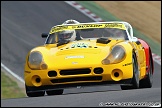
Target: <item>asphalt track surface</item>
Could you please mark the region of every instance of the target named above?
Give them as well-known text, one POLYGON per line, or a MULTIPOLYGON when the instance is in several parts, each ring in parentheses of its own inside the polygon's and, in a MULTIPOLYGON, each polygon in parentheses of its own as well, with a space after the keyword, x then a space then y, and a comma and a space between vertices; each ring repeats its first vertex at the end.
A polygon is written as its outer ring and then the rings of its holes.
MULTIPOLYGON (((80 12, 69 5, 62 1, 47 1, 49 2, 43 1, 2 1, 1 4, 1 62, 11 70, 23 78, 24 76, 24 68, 25 58, 29 50, 37 46, 44 44, 45 39, 41 38, 41 33, 45 32, 49 32, 52 26, 63 23, 66 19, 74 19, 80 22, 92 22, 93 20, 84 15, 80 12)), ((4 107, 10 106, 13 107, 44 107, 91 107, 106 106, 106 103, 111 102, 118 102, 122 103, 123 102, 127 102, 131 103, 136 102, 138 103, 145 102, 149 103, 152 102, 154 103, 159 102, 161 103, 161 66, 154 62, 154 68, 153 87, 147 89, 125 90, 121 90, 119 85, 111 86, 98 86, 79 88, 75 88, 65 89, 64 94, 62 95, 51 96, 37 97, 29 97, 9 99, 1 99, 1 106, 4 107)))

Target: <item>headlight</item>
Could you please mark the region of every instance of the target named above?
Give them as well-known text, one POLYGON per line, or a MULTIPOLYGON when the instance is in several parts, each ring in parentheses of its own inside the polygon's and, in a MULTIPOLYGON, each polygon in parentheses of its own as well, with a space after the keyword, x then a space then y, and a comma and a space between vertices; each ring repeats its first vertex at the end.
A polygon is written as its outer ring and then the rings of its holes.
POLYGON ((103 60, 102 59, 102 64, 107 65, 107 64, 118 63, 122 61, 123 61, 126 56, 126 55, 125 51, 123 47, 119 45, 118 45, 114 47, 113 48, 109 55, 103 60))
POLYGON ((40 52, 34 52, 30 53, 28 60, 28 64, 31 69, 47 69, 47 65, 44 63, 42 55, 40 52))

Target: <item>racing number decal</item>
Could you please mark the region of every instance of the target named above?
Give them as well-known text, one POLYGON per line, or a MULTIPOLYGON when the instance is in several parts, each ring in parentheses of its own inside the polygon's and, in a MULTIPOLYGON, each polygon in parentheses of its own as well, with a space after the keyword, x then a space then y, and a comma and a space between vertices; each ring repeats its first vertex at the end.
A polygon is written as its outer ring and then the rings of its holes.
POLYGON ((75 43, 71 45, 70 48, 88 48, 89 44, 88 46, 88 43, 75 43))

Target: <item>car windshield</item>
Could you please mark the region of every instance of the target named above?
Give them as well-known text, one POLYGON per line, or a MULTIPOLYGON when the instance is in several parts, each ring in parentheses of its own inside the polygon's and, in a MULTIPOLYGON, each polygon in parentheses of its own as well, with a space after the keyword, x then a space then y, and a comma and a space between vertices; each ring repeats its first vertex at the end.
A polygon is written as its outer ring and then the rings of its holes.
POLYGON ((86 24, 64 25, 56 26, 52 28, 49 34, 49 36, 46 43, 49 44, 53 44, 59 42, 60 40, 70 38, 71 38, 73 34, 74 36, 75 34, 76 38, 81 37, 81 39, 94 39, 102 37, 106 37, 112 39, 122 39, 127 40, 128 38, 124 24, 120 23, 104 23, 98 24, 94 23, 92 24, 86 24), (65 32, 66 31, 68 32, 65 32))

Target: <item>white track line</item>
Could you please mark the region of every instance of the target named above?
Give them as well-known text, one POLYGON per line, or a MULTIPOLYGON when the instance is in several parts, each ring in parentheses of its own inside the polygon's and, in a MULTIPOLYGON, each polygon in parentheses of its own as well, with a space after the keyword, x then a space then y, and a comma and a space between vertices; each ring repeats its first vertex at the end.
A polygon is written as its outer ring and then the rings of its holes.
MULTIPOLYGON (((93 13, 91 12, 87 9, 82 6, 76 2, 74 1, 66 1, 64 2, 70 5, 75 8, 81 12, 85 15, 92 19, 92 20, 97 21, 103 21, 105 20, 101 20, 103 19, 97 16, 93 13)), ((19 76, 13 72, 2 63, 1 62, 1 67, 2 67, 8 72, 12 75, 17 79, 23 83, 25 84, 24 80, 19 76)), ((160 65, 161 65, 161 57, 153 53, 152 52, 153 59, 154 61, 160 65)))
POLYGON ((3 68, 9 73, 21 82, 25 84, 24 80, 19 76, 13 72, 8 68, 1 62, 1 67, 3 68))

